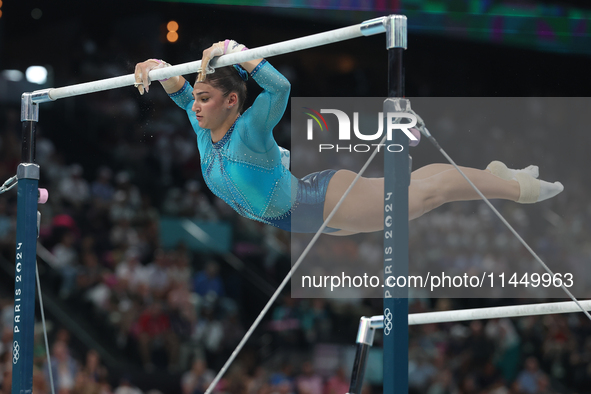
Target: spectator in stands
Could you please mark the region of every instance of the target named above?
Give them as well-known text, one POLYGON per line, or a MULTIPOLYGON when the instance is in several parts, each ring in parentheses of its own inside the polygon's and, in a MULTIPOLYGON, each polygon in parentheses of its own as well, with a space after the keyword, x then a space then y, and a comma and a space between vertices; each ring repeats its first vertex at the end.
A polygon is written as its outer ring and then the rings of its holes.
POLYGON ((219 274, 219 266, 217 262, 211 260, 206 263, 205 269, 196 273, 193 280, 193 291, 203 297, 217 299, 225 295, 225 291, 223 282, 219 274))
POLYGON ((83 368, 83 371, 88 374, 88 379, 94 382, 97 383, 107 380, 108 376, 108 372, 106 368, 101 364, 100 357, 99 353, 95 350, 91 349, 86 354, 86 361, 83 368))
POLYGON ((479 388, 488 392, 495 391, 501 389, 507 389, 504 381, 503 377, 500 372, 491 361, 488 361, 482 370, 481 369, 476 377, 479 388))
POLYGON ((99 384, 92 379, 88 372, 82 370, 77 373, 75 378, 75 382, 70 394, 101 394, 101 388, 99 384))
POLYGON ((135 207, 130 203, 128 191, 124 190, 117 190, 113 196, 113 202, 109 208, 109 218, 113 223, 117 223, 123 220, 130 222, 135 218, 137 212, 135 207))
POLYGON ((59 185, 59 191, 63 200, 74 208, 79 210, 86 203, 89 201, 90 195, 90 190, 87 181, 82 177, 83 169, 79 164, 74 164, 70 166, 70 173, 68 177, 62 179, 59 185))
POLYGON ((140 356, 145 370, 149 371, 153 371, 155 367, 152 358, 152 354, 155 349, 163 346, 168 354, 168 366, 172 368, 176 367, 178 360, 178 343, 171 330, 169 317, 164 310, 161 302, 157 301, 149 305, 144 312, 140 315, 135 328, 140 356))
POLYGON ((123 171, 117 174, 115 178, 116 184, 116 191, 124 191, 129 205, 131 209, 136 210, 141 206, 141 194, 138 187, 131 183, 129 172, 123 171))
POLYGON ((143 394, 143 392, 138 388, 131 383, 131 379, 125 376, 120 379, 120 381, 119 385, 113 392, 113 394, 143 394))
POLYGON ((473 363, 473 367, 479 368, 483 368, 494 353, 495 346, 493 341, 486 337, 483 325, 481 321, 471 321, 470 326, 471 332, 466 341, 467 352, 469 352, 471 361, 473 363))
POLYGON ((5 394, 10 394, 12 385, 12 364, 11 359, 8 355, 8 352, 4 356, 0 355, 0 386, 1 390, 0 393, 5 394))
POLYGON ((206 196, 201 193, 201 185, 195 180, 189 180, 185 186, 185 193, 183 193, 181 200, 181 208, 180 215, 206 221, 215 221, 219 219, 215 209, 209 201, 206 196))
POLYGON ((8 329, 12 330, 13 321, 14 317, 14 311, 13 300, 8 298, 4 299, 0 299, 0 334, 4 329, 8 329))
POLYGON ((409 361, 409 386, 410 392, 417 393, 424 393, 429 386, 437 373, 437 370, 424 352, 419 352, 414 359, 409 361))
POLYGON ((192 340, 200 344, 205 353, 208 364, 217 369, 223 361, 220 357, 221 355, 224 331, 222 322, 215 317, 215 305, 211 303, 206 303, 201 310, 201 314, 198 319, 197 319, 192 331, 192 340))
POLYGON ((302 364, 301 369, 301 373, 296 377, 295 382, 296 389, 299 394, 323 394, 324 383, 322 377, 315 373, 313 365, 311 361, 307 361, 302 364))
POLYGON ((269 324, 270 329, 277 333, 277 337, 282 344, 292 346, 299 346, 301 325, 300 318, 300 312, 296 300, 289 295, 284 295, 281 304, 275 307, 272 316, 272 320, 269 324))
POLYGON ((279 370, 275 372, 270 375, 269 380, 270 385, 274 388, 278 386, 284 382, 288 382, 291 387, 294 383, 293 370, 294 368, 292 363, 287 360, 282 362, 279 370))
POLYGON ((0 248, 3 250, 13 246, 14 241, 13 238, 13 234, 15 231, 15 224, 16 226, 14 215, 9 210, 9 205, 7 199, 1 197, 0 202, 0 248))
POLYGON ((105 270, 99 263, 97 255, 89 250, 82 255, 82 265, 77 269, 76 285, 78 291, 83 292, 92 288, 97 285, 102 283, 105 270))
POLYGON ((154 261, 148 264, 146 267, 148 278, 148 285, 151 293, 158 299, 164 299, 171 287, 171 282, 169 276, 171 257, 168 253, 161 249, 157 249, 154 254, 154 261))
POLYGON ((94 202, 100 205, 106 205, 112 202, 114 192, 114 188, 111 183, 112 171, 108 167, 104 166, 99 169, 97 178, 91 185, 91 194, 94 202))
POLYGON ((191 369, 183 374, 181 380, 182 394, 203 394, 215 377, 215 375, 213 371, 207 368, 207 364, 205 360, 201 358, 199 358, 193 361, 191 369))
POLYGON ((0 360, 3 357, 8 357, 11 353, 12 348, 13 330, 11 326, 5 326, 1 332, 0 330, 0 360))
POLYGON ((79 263, 78 262, 78 254, 75 248, 75 238, 72 232, 67 231, 63 235, 59 243, 55 245, 52 251, 54 258, 52 266, 62 277, 62 281, 60 291, 60 297, 64 298, 68 298, 71 294, 75 287, 75 281, 79 263))
POLYGON ((223 331, 223 338, 224 338, 222 350, 226 357, 230 355, 243 338, 246 332, 239 315, 238 310, 235 308, 226 312, 226 316, 222 319, 223 331))
POLYGON ((125 259, 116 266, 115 272, 117 279, 128 292, 132 293, 136 293, 139 287, 144 285, 147 286, 148 282, 148 272, 145 267, 141 265, 138 252, 135 249, 131 248, 125 252, 125 259))
POLYGON ((328 310, 328 306, 326 300, 319 298, 311 300, 311 305, 303 310, 301 313, 301 326, 306 339, 310 344, 329 340, 332 330, 332 320, 328 310))
MULTIPOLYGON (((62 394, 69 394, 74 387, 76 380, 76 376, 78 372, 78 366, 75 360, 71 357, 70 352, 65 342, 59 340, 54 343, 52 350, 51 365, 53 380, 57 393, 62 394)), ((49 380, 49 369, 46 362, 44 370, 48 382, 49 380)))
POLYGON ((110 236, 111 241, 114 246, 123 248, 124 250, 128 248, 134 248, 138 246, 140 242, 139 236, 137 230, 131 226, 130 220, 126 218, 121 218, 113 228, 112 228, 110 236))
POLYGON ((254 371, 247 384, 247 394, 269 394, 271 389, 269 382, 268 372, 267 369, 259 365, 254 371))
POLYGON ((335 394, 348 393, 349 389, 350 382, 346 375, 344 367, 340 366, 337 370, 333 376, 328 379, 325 390, 325 394, 335 394))
POLYGON ((181 214, 182 202, 183 197, 181 189, 176 187, 172 187, 168 189, 162 208, 163 212, 167 215, 174 216, 178 216, 181 214))
POLYGON ((271 386, 271 393, 276 394, 294 394, 295 392, 292 383, 287 380, 283 380, 278 382, 276 383, 278 384, 271 386))
POLYGON ((537 393, 540 394, 558 394, 558 392, 553 389, 551 385, 550 380, 547 375, 541 375, 538 379, 537 383, 538 387, 538 389, 537 393))
POLYGON ((518 385, 519 391, 526 394, 530 394, 539 393, 539 383, 541 379, 545 376, 544 372, 540 370, 538 360, 534 357, 528 357, 525 362, 524 368, 518 376, 516 381, 518 385))
POLYGON ((191 270, 189 253, 185 250, 181 249, 170 253, 171 263, 168 270, 168 274, 171 281, 175 283, 183 283, 188 285, 190 290, 191 284, 190 282, 191 278, 191 270))
POLYGON ((454 384, 452 370, 445 368, 447 369, 440 370, 438 374, 426 392, 428 394, 451 394, 457 392, 457 389, 454 384))

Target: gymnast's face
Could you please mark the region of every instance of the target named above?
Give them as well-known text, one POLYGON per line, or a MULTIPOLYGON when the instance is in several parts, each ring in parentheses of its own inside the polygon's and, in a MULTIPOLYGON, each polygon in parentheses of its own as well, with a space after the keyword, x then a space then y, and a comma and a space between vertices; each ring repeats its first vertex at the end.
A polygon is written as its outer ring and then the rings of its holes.
POLYGON ((193 92, 194 102, 192 109, 195 113, 200 127, 216 131, 228 122, 228 118, 232 115, 236 106, 236 93, 231 93, 225 97, 222 91, 207 83, 195 83, 193 92))

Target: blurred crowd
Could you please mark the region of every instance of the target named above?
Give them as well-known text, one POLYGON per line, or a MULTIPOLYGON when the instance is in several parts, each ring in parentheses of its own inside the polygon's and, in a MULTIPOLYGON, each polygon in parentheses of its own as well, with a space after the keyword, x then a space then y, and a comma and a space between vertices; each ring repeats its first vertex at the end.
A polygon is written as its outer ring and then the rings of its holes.
MULTIPOLYGON (((176 392, 202 394, 255 318, 249 307, 253 296, 240 291, 245 280, 226 270, 222 256, 198 253, 181 244, 165 250, 160 242, 159 221, 162 216, 183 217, 209 222, 222 221, 232 224, 234 253, 247 261, 257 261, 266 280, 278 284, 289 267, 289 234, 242 218, 208 192, 201 177, 195 137, 185 114, 155 86, 149 95, 140 96, 132 89, 87 95, 49 109, 38 129, 37 161, 41 168, 40 186, 49 189, 49 202, 41 206, 40 243, 44 251, 42 280, 47 293, 97 327, 115 351, 125 355, 147 374, 166 372, 178 377, 176 392)), ((476 394, 584 393, 591 383, 591 323, 579 314, 419 326, 411 328, 409 376, 412 393, 438 394, 476 394)), ((319 343, 337 343, 343 353, 353 345, 358 319, 363 315, 381 314, 381 300, 294 299, 285 293, 255 335, 253 348, 231 368, 215 390, 224 394, 342 394, 348 391, 351 365, 338 362, 329 370, 312 354, 319 343)), ((535 151, 530 158, 544 164, 545 176, 568 174, 565 193, 540 208, 525 209, 511 204, 498 204, 546 257, 579 275, 591 253, 591 208, 585 174, 569 170, 572 163, 584 163, 587 154, 580 145, 569 149, 571 165, 561 160, 565 142, 558 139, 555 150, 535 151)), ((508 267, 517 259, 530 259, 500 226, 474 203, 445 206, 411 223, 411 263, 427 267, 442 266, 461 269, 474 265, 508 267)), ((54 323, 50 343, 52 378, 59 394, 97 393, 106 394, 157 393, 136 377, 107 368, 96 350, 74 344, 68 331, 54 323)), ((456 161, 483 167, 498 154, 514 155, 536 137, 534 124, 505 144, 509 131, 484 142, 470 139, 471 149, 451 149, 456 161)), ((78 71, 60 85, 130 73, 128 65, 101 52, 101 48, 88 39, 80 45, 87 61, 73 61, 68 66, 78 71)), ((14 175, 19 160, 20 144, 18 108, 7 106, 1 109, 0 181, 14 175)), ((0 393, 10 392, 12 304, 9 291, 1 296, 0 393)), ((16 199, 14 191, 0 196, 0 248, 5 260, 14 260, 16 199)), ((413 313, 485 305, 488 301, 433 299, 417 292, 410 301, 413 313)), ((36 335, 34 393, 49 393, 49 368, 41 335, 36 335)), ((306 92, 307 70, 284 62, 277 67, 290 79, 294 92, 306 92)), ((346 69, 334 81, 348 81, 350 96, 367 94, 363 72, 346 69)), ((436 126, 442 132, 441 145, 449 146, 459 125, 444 119, 436 126)), ((379 244, 361 246, 348 242, 347 256, 367 256, 382 248, 379 244)), ((289 148, 289 116, 276 127, 278 143, 289 148)), ((538 103, 551 121, 549 128, 563 124, 562 108, 547 108, 538 103)), ((585 128, 571 118, 572 139, 585 138, 585 128)), ((111 41, 108 53, 127 52, 111 41)), ((366 384, 365 393, 379 392, 379 387, 366 384)), ((315 155, 294 157, 314 164, 315 155)), ((418 162, 428 162, 418 154, 418 162)))
MULTIPOLYGON (((591 324, 583 314, 534 316, 511 319, 498 319, 486 321, 474 321, 463 324, 447 324, 416 326, 411 329, 409 352, 410 357, 409 378, 411 392, 416 393, 574 393, 585 393, 591 380, 591 369, 589 365, 589 336, 591 324)), ((448 309, 449 300, 441 299, 436 308, 448 309)), ((415 312, 430 310, 415 303, 415 312)))

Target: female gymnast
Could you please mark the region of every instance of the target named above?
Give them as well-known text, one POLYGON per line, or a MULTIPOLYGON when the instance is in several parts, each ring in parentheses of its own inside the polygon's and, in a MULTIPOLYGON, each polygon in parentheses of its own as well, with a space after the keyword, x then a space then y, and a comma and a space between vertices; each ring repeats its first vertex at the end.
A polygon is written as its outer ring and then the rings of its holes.
MULTIPOLYGON (((181 76, 160 81, 165 90, 178 106, 186 110, 196 134, 203 176, 210 190, 243 216, 293 232, 316 233, 357 174, 347 170, 325 170, 297 179, 282 162, 282 150, 275 141, 272 132, 284 113, 289 98, 290 84, 267 60, 259 59, 213 70, 208 64, 213 57, 245 50, 244 46, 232 40, 219 42, 203 51, 202 68, 193 87, 181 76), (243 111, 246 94, 246 80, 250 76, 263 88, 251 107, 243 111)), ((521 203, 534 203, 553 197, 564 189, 560 182, 549 183, 538 179, 538 168, 534 165, 521 170, 508 169, 502 162, 494 161, 484 170, 462 167, 462 170, 487 198, 512 200, 521 203)), ((414 219, 448 202, 475 200, 480 198, 470 185, 450 164, 431 164, 412 172, 409 190, 409 219, 414 219)), ((383 230, 384 179, 361 177, 323 232, 335 235, 345 235, 383 230)), ((141 94, 149 91, 150 81, 148 74, 150 70, 170 66, 161 60, 151 59, 136 65, 135 72, 136 86, 141 94)))

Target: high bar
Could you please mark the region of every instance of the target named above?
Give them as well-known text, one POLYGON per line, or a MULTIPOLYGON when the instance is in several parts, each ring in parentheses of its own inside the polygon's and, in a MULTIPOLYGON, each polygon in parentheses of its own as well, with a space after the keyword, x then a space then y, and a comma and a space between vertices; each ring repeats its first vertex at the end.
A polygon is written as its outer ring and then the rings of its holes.
MULTIPOLYGON (((215 67, 221 67, 261 58, 265 58, 347 40, 359 37, 373 35, 386 32, 386 26, 389 21, 394 20, 406 31, 406 16, 392 15, 373 19, 351 26, 289 40, 251 49, 238 53, 221 56, 212 60, 211 65, 215 67)), ((39 103, 90 93, 118 88, 133 85, 135 81, 134 74, 122 76, 58 88, 53 88, 36 91, 32 93, 31 101, 39 103)), ((152 70, 149 77, 153 80, 169 78, 175 76, 198 72, 201 67, 201 60, 181 64, 161 69, 152 70)))
MULTIPOLYGON (((559 302, 508 306, 470 309, 449 311, 419 313, 409 315, 409 325, 415 325, 450 322, 515 317, 552 314, 581 312, 581 308, 572 300, 567 302, 559 302)), ((370 328, 381 329, 384 327, 383 316, 374 316, 369 319, 370 328)), ((591 300, 578 301, 585 310, 591 310, 591 300)))

